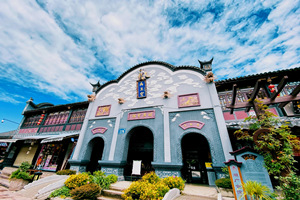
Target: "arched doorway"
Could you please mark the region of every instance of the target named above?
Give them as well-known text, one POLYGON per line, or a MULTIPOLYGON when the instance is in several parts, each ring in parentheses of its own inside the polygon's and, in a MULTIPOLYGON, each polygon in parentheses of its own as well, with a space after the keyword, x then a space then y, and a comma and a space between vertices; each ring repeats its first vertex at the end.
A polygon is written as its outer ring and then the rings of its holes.
POLYGON ((211 158, 210 149, 207 141, 205 137, 199 134, 195 133, 189 133, 183 137, 181 141, 182 157, 183 161, 182 176, 187 182, 193 182, 197 183, 208 184, 207 172, 206 168, 205 163, 211 163, 211 158))
POLYGON ((149 172, 154 170, 152 167, 151 163, 153 160, 153 135, 150 129, 140 126, 142 127, 137 127, 133 129, 129 132, 129 136, 130 138, 128 139, 129 143, 126 165, 124 169, 124 173, 125 179, 129 180, 132 172, 133 162, 135 160, 140 160, 142 161, 141 172, 142 175, 149 172))
POLYGON ((104 146, 104 142, 102 138, 98 137, 91 140, 88 145, 89 147, 89 151, 91 151, 90 160, 90 161, 87 166, 86 171, 93 173, 95 171, 100 170, 100 165, 99 167, 98 161, 102 159, 102 157, 104 146))

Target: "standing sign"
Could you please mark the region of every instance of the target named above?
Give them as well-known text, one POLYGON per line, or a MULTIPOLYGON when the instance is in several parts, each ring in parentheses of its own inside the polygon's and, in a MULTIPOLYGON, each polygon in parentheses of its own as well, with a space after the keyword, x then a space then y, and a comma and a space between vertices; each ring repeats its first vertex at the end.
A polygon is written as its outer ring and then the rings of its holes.
POLYGON ((143 161, 139 160, 133 160, 132 175, 141 175, 141 162, 143 161))
POLYGON ((240 162, 235 161, 237 160, 228 160, 230 161, 224 163, 228 166, 228 168, 232 185, 235 200, 247 200, 247 196, 245 196, 245 193, 243 185, 243 181, 240 169, 240 166, 243 164, 240 162))

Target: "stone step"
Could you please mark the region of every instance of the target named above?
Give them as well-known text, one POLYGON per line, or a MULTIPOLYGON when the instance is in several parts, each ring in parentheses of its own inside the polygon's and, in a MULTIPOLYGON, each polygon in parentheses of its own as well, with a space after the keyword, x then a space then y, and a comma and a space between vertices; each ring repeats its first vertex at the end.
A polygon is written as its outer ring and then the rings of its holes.
POLYGON ((98 197, 97 196, 97 200, 118 200, 121 198, 117 198, 102 196, 98 197))
POLYGON ((126 188, 115 185, 111 185, 109 189, 111 190, 120 191, 121 191, 121 192, 125 190, 126 188))
POLYGON ((121 196, 123 193, 123 192, 115 190, 103 190, 102 192, 102 196, 115 198, 120 199, 122 199, 121 196))
POLYGON ((10 175, 4 174, 0 174, 0 179, 9 179, 10 175))
POLYGON ((5 187, 8 188, 9 188, 9 186, 10 184, 8 179, 2 179, 1 177, 0 181, 0 185, 5 187))

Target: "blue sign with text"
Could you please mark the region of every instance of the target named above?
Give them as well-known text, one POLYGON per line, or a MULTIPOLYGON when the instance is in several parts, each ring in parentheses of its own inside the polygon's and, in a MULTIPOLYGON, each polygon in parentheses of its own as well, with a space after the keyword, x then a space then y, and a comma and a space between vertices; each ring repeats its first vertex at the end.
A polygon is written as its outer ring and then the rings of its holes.
POLYGON ((142 81, 138 81, 137 84, 137 98, 146 98, 146 80, 140 80, 142 81))

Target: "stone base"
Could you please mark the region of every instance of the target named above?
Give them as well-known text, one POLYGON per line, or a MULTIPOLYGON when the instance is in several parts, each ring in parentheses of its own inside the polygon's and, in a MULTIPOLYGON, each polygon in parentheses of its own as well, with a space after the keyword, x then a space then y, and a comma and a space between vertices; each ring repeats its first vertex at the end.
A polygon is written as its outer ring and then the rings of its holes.
POLYGON ((152 165, 155 170, 155 173, 161 178, 167 177, 170 176, 176 176, 181 177, 181 171, 182 165, 180 164, 161 163, 154 163, 153 161, 152 165))
POLYGON ((88 165, 89 161, 87 160, 69 160, 70 168, 71 170, 75 170, 77 173, 80 172, 86 172, 87 163, 88 165))
POLYGON ((106 176, 107 175, 113 174, 118 176, 118 181, 123 181, 125 180, 124 175, 124 170, 125 162, 118 162, 104 161, 100 160, 98 162, 101 167, 101 171, 105 172, 106 176))
POLYGON ((13 191, 17 191, 23 189, 25 185, 26 185, 30 182, 29 181, 21 179, 11 179, 10 182, 9 186, 9 190, 13 191))

